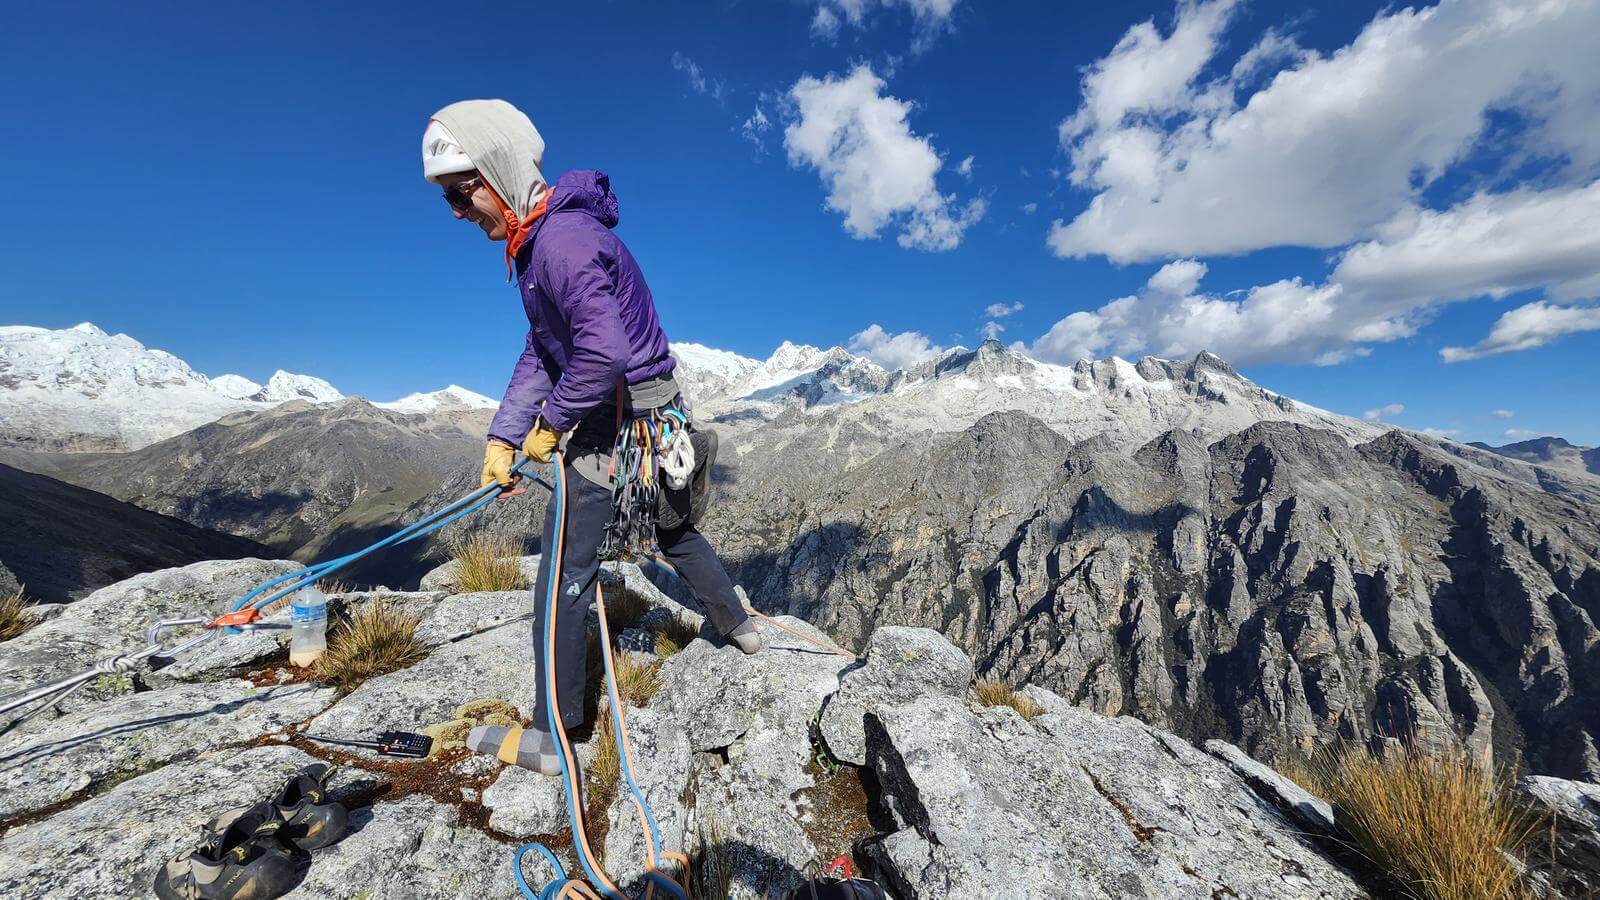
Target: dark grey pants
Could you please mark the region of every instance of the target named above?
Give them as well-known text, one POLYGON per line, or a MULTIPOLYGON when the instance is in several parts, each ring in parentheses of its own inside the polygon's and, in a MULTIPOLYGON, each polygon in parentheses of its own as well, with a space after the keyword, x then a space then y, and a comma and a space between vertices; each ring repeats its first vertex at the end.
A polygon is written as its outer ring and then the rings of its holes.
MULTIPOLYGON (((585 721, 584 698, 586 687, 586 617, 594 598, 599 563, 597 553, 611 514, 611 491, 584 478, 566 466, 566 504, 563 560, 557 601, 555 663, 562 722, 570 730, 585 721)), ((725 636, 748 618, 714 549, 691 523, 672 530, 657 529, 657 541, 662 554, 676 569, 715 628, 725 636)), ((554 548, 556 503, 547 504, 542 543, 545 554, 536 580, 533 631, 536 663, 544 663, 544 628, 547 610, 551 552, 554 548)), ((549 728, 545 680, 539 679, 532 725, 541 731, 549 728)))

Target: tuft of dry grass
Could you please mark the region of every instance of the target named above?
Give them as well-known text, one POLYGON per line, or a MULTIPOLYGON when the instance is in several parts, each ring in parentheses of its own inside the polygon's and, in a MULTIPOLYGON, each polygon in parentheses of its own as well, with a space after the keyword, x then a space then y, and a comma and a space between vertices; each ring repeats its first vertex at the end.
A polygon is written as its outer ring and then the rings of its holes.
POLYGON ((1306 777, 1314 791, 1330 801, 1357 850, 1416 896, 1433 900, 1508 900, 1524 896, 1518 875, 1506 854, 1520 855, 1537 825, 1535 818, 1515 800, 1506 783, 1462 750, 1412 747, 1381 759, 1360 748, 1346 747, 1324 754, 1292 775, 1306 777))
POLYGON ((0 641, 12 639, 24 633, 38 623, 37 617, 27 607, 22 590, 19 589, 8 594, 0 595, 0 641))
POLYGON ((660 687, 658 678, 659 662, 645 663, 637 662, 631 653, 615 652, 613 656, 613 663, 617 692, 623 703, 632 706, 642 706, 648 703, 660 687))
POLYGON ((974 687, 975 696, 980 704, 991 707, 1007 706, 1013 709, 1025 720, 1030 720, 1042 713, 1043 709, 1034 701, 1019 693, 1005 682, 995 679, 984 678, 977 681, 974 687))
POLYGON ((673 616, 666 625, 654 631, 655 647, 657 655, 660 659, 664 660, 679 652, 699 636, 700 628, 673 616))
POLYGON ((341 578, 334 576, 328 576, 316 582, 316 587, 325 594, 330 596, 341 595, 353 592, 355 589, 353 584, 341 578))
POLYGON ((451 555, 458 565, 457 580, 458 590, 465 593, 518 590, 528 588, 520 567, 521 546, 517 541, 474 533, 452 542, 450 549, 451 555))
POLYGON ((421 616, 408 615, 389 608, 381 601, 374 601, 360 610, 349 620, 338 625, 330 635, 328 649, 314 666, 314 676, 321 682, 334 684, 346 691, 373 677, 401 669, 420 661, 427 655, 427 649, 415 639, 415 631, 421 616))
POLYGON ((595 808, 605 809, 615 797, 620 780, 620 757, 616 743, 614 727, 608 711, 602 709, 593 731, 596 751, 587 773, 591 784, 591 801, 595 808))
POLYGON ((690 856, 690 869, 686 886, 689 900, 724 900, 731 894, 733 869, 723 837, 715 819, 707 821, 700 829, 698 850, 690 856))
POLYGON ((647 597, 624 586, 616 586, 603 591, 608 628, 613 635, 620 634, 623 630, 636 626, 653 607, 652 603, 647 597))

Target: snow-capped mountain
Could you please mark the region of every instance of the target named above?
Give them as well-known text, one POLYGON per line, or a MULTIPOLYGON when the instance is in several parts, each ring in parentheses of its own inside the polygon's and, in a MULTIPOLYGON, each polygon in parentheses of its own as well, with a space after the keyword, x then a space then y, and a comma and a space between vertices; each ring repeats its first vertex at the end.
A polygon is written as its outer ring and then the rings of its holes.
POLYGON ((480 410, 490 410, 498 408, 499 402, 491 398, 453 384, 441 390, 427 393, 414 393, 395 401, 375 403, 378 407, 408 414, 428 414, 443 410, 459 409, 480 410))
MULTIPOLYGON (((235 413, 263 410, 295 399, 323 405, 346 397, 325 379, 279 370, 263 385, 236 373, 209 378, 167 351, 149 348, 125 334, 111 335, 89 322, 59 330, 27 326, 0 326, 0 445, 40 450, 134 450, 235 413)), ((441 408, 493 409, 497 402, 453 385, 433 394, 414 394, 384 407, 407 413, 429 413, 441 408)))
POLYGON ((1383 429, 1294 401, 1255 385, 1218 357, 1205 352, 1186 362, 1146 357, 1135 363, 1116 357, 1061 366, 1035 360, 996 341, 986 341, 976 349, 956 347, 917 365, 890 373, 868 359, 836 347, 827 350, 784 342, 767 361, 759 361, 695 345, 673 345, 679 360, 677 374, 699 415, 735 429, 790 422, 801 424, 836 410, 829 427, 858 426, 879 430, 950 432, 966 428, 988 413, 1006 409, 1027 412, 1075 441, 1105 433, 1135 449, 1145 440, 1172 429, 1192 431, 1214 439, 1262 421, 1287 421, 1331 429, 1353 440, 1369 439, 1383 429))

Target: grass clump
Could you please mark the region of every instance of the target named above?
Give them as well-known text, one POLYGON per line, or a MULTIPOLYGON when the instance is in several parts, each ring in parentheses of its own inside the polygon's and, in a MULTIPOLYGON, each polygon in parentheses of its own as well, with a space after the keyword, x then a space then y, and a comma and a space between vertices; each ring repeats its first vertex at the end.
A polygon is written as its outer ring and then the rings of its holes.
POLYGON ((593 739, 595 743, 595 753, 587 773, 592 786, 591 797, 596 808, 605 809, 615 797, 620 779, 620 757, 616 743, 614 724, 608 712, 603 711, 593 730, 593 739))
POLYGON ((996 679, 985 678, 977 681, 974 687, 975 696, 980 704, 990 707, 1009 707, 1014 710, 1027 722, 1043 712, 1042 707, 1004 682, 996 679))
POLYGON ((723 900, 731 894, 733 868, 723 837, 715 820, 710 820, 700 830, 698 849, 690 857, 690 869, 685 887, 690 900, 723 900))
POLYGON ((513 540, 474 533, 451 544, 451 554, 458 567, 456 579, 458 590, 465 593, 518 590, 528 588, 520 566, 521 545, 513 540))
POLYGON ((667 623, 654 631, 655 649, 658 657, 663 660, 679 652, 699 636, 700 627, 673 616, 667 623))
POLYGON ((328 649, 314 666, 314 675, 320 681, 334 684, 344 690, 350 690, 370 678, 408 667, 427 656, 427 649, 415 639, 415 631, 421 616, 405 614, 389 608, 381 601, 374 601, 361 609, 350 619, 337 626, 330 636, 328 649))
POLYGON ((658 678, 659 662, 646 663, 638 662, 630 652, 614 652, 613 657, 613 666, 615 675, 617 692, 623 703, 633 706, 644 706, 654 696, 660 687, 658 678))
POLYGON ((1462 750, 1423 748, 1413 745, 1383 758, 1359 748, 1341 748, 1316 758, 1291 775, 1306 778, 1311 788, 1334 805, 1340 825, 1348 832, 1356 849, 1413 895, 1428 900, 1508 900, 1524 896, 1520 879, 1507 854, 1520 855, 1536 825, 1534 817, 1516 802, 1504 781, 1462 750))
POLYGON ((637 625, 652 608, 652 603, 646 596, 625 587, 614 587, 604 590, 604 606, 609 630, 614 634, 637 625))
POLYGON ((24 633, 38 623, 38 619, 27 607, 22 590, 18 590, 5 594, 0 594, 0 641, 12 639, 24 633))

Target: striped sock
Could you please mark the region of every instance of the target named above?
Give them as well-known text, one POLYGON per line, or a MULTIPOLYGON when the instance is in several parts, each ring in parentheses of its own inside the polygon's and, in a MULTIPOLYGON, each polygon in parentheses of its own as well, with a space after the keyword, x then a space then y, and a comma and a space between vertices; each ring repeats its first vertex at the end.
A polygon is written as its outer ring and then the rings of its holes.
POLYGON ((473 728, 466 739, 467 746, 475 752, 495 756, 503 762, 553 776, 560 774, 560 765, 554 738, 551 734, 534 729, 524 729, 519 726, 508 727, 487 725, 473 728))

